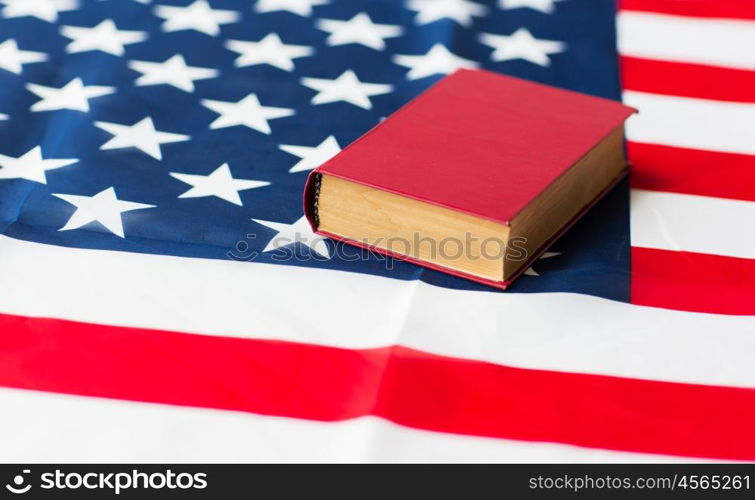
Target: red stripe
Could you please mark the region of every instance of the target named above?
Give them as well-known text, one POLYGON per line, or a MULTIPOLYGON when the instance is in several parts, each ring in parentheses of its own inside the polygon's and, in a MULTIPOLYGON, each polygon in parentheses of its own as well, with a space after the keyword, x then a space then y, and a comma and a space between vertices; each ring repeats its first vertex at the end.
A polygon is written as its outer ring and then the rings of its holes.
POLYGON ((755 201, 755 156, 719 152, 701 151, 667 146, 630 142, 627 145, 628 156, 632 164, 631 179, 632 187, 651 190, 675 192, 708 196, 755 201))
POLYGON ((623 88, 642 92, 707 99, 755 103, 755 71, 732 69, 701 65, 652 60, 622 56, 621 61, 623 88))
POLYGON ((750 431, 755 417, 755 390, 637 380, 613 377, 523 369, 433 355, 401 347, 354 350, 276 341, 215 337, 0 315, 0 385, 19 388, 101 397, 223 409, 316 420, 335 421, 373 414, 410 427, 461 434, 568 443, 596 448, 735 459, 755 459, 755 434, 750 431))
POLYGON ((619 9, 626 10, 647 11, 667 14, 700 17, 755 19, 755 3, 750 0, 619 0, 619 9))
POLYGON ((631 302, 635 304, 690 311, 738 315, 755 315, 755 259, 751 259, 633 247, 632 260, 631 302))

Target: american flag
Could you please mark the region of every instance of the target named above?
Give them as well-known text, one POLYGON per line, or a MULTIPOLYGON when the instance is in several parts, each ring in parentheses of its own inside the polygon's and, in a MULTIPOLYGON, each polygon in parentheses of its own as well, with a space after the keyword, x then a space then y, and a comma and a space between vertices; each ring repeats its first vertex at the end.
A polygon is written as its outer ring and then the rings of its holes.
POLYGON ((621 0, 521 0, 0 0, 0 459, 19 462, 354 461, 644 461, 706 459, 755 459, 755 284, 755 3, 738 0, 621 0), (626 102, 641 111, 626 126, 633 173, 505 293, 409 264, 367 255, 359 263, 340 258, 332 241, 292 237, 310 234, 300 207, 306 174, 447 73, 477 67, 626 102), (283 246, 291 258, 275 258, 283 246))

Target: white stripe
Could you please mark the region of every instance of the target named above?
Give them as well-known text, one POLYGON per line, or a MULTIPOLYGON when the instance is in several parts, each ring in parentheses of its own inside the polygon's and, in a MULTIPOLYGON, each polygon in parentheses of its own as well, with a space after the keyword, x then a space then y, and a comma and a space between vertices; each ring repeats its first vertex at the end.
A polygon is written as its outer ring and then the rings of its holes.
POLYGON ((120 463, 295 462, 607 462, 686 461, 681 458, 588 449, 569 445, 516 441, 445 434, 406 428, 372 417, 336 423, 329 423, 201 409, 50 394, 0 388, 0 443, 0 461, 26 463, 116 462, 120 463))
POLYGON ((738 103, 652 94, 633 91, 624 91, 623 99, 626 104, 638 109, 639 113, 629 118, 626 125, 626 135, 629 140, 646 143, 683 147, 694 149, 746 154, 755 154, 755 103, 738 103))
POLYGON ((706 19, 629 11, 623 11, 618 14, 617 25, 618 47, 621 54, 641 58, 701 64, 742 69, 755 70, 755 22, 746 20, 706 19))
POLYGON ((64 248, 0 237, 0 313, 70 319, 79 321, 229 336, 269 338, 351 348, 367 348, 397 344, 433 353, 515 366, 664 380, 755 387, 755 370, 751 370, 751 353, 755 351, 755 317, 712 315, 644 307, 576 294, 525 294, 452 290, 414 281, 406 281, 328 270, 276 265, 64 248))
POLYGON ((641 190, 631 190, 631 241, 633 246, 679 251, 684 251, 755 259, 755 202, 682 194, 641 190))

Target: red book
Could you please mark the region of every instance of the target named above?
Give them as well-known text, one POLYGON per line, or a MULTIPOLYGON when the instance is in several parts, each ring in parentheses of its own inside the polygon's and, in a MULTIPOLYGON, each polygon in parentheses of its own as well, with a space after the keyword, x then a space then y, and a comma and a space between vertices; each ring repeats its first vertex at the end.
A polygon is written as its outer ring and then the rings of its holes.
POLYGON ((318 233, 434 268, 503 288, 624 175, 626 168, 622 145, 623 121, 635 111, 617 102, 576 93, 484 71, 462 70, 446 77, 311 173, 305 193, 305 213, 318 233), (438 246, 443 239, 454 250, 438 246), (479 240, 487 238, 487 251, 479 240), (393 247, 386 242, 393 238, 393 247))

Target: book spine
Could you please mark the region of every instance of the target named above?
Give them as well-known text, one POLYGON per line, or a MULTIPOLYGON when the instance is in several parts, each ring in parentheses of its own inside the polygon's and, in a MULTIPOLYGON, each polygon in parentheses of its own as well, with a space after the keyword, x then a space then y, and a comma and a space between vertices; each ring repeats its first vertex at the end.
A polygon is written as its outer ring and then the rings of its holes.
POLYGON ((309 175, 305 184, 303 195, 303 211, 313 231, 317 231, 319 224, 319 199, 322 176, 318 169, 314 169, 309 175))

